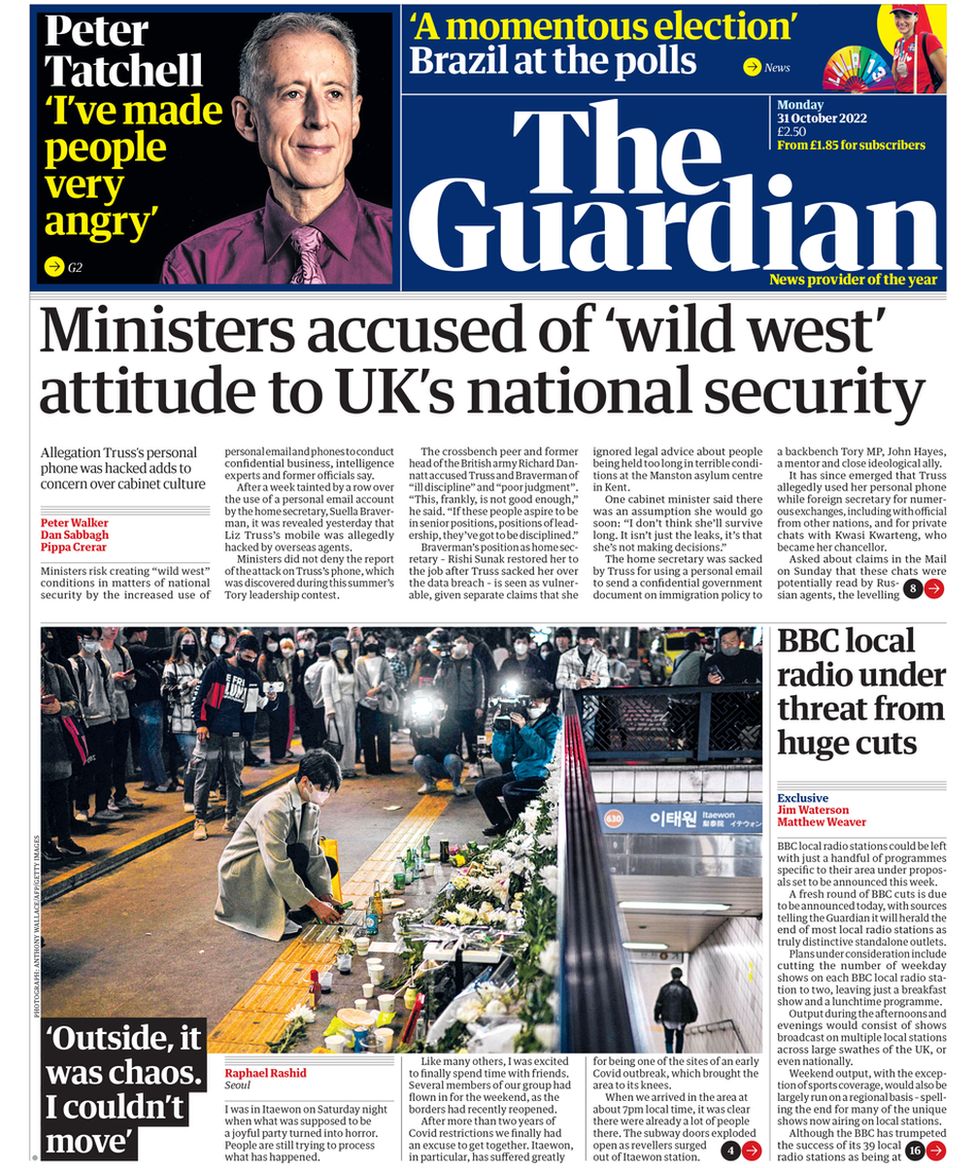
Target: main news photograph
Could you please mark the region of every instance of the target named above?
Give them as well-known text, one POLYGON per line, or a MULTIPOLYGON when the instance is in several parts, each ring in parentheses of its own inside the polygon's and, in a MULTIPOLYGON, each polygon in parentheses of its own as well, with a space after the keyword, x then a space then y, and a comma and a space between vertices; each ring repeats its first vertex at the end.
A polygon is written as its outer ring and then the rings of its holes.
POLYGON ((41 629, 41 918, 42 1006, 45 1017, 206 1017, 210 1053, 647 1051, 664 1054, 762 1051, 763 632, 749 625, 450 627, 244 625, 203 627, 84 625, 41 629))

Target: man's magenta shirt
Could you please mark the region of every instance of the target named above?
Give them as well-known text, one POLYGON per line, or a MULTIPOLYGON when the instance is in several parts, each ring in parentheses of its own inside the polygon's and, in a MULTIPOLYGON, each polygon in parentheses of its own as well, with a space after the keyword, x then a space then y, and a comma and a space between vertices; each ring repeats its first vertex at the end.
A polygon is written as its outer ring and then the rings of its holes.
MULTIPOLYGON (((300 225, 274 200, 269 189, 263 208, 215 225, 183 241, 166 256, 160 279, 161 284, 289 284, 298 266, 297 256, 289 241, 290 233, 300 225)), ((324 237, 318 257, 328 285, 388 284, 392 282, 392 210, 360 199, 347 182, 341 194, 311 225, 319 229, 324 237)))

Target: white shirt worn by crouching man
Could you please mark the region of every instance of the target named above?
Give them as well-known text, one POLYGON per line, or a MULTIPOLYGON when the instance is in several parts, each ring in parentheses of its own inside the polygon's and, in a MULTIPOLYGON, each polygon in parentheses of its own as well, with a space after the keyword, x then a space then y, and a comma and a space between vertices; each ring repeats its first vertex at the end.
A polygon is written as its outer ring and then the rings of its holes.
POLYGON ((331 872, 319 844, 320 834, 319 808, 311 803, 302 803, 295 781, 261 798, 249 812, 224 850, 218 866, 218 895, 214 918, 235 929, 274 941, 280 940, 285 930, 287 911, 307 904, 313 895, 320 899, 331 898, 331 872), (303 844, 309 853, 308 886, 299 878, 287 853, 288 844, 303 844))

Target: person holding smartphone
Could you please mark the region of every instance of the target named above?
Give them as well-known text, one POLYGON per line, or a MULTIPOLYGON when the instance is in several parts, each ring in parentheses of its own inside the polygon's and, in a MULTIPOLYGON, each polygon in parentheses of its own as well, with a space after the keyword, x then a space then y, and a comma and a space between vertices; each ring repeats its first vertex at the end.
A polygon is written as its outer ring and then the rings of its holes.
MULTIPOLYGON (((730 686, 762 683, 762 660, 760 655, 742 645, 742 630, 735 625, 719 629, 719 651, 707 657, 701 664, 700 682, 702 686, 730 686)), ((726 750, 745 749, 758 739, 751 732, 761 726, 761 699, 759 694, 731 693, 712 700, 711 746, 715 749, 726 750), (750 736, 748 743, 743 737, 748 731, 750 736)))

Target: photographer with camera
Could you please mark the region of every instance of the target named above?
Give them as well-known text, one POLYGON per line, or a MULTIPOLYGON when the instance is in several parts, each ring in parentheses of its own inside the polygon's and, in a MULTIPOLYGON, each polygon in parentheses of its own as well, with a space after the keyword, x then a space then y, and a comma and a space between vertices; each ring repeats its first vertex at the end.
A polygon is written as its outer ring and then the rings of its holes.
POLYGON ((418 789, 418 794, 438 794, 437 780, 447 778, 451 780, 454 795, 460 799, 470 794, 462 785, 463 761, 461 757, 460 732, 458 722, 450 717, 446 704, 437 692, 427 689, 413 693, 406 710, 410 726, 410 736, 414 754, 412 765, 423 781, 423 786, 418 789))
POLYGON ((493 700, 491 754, 502 769, 500 775, 480 780, 474 790, 490 823, 483 834, 492 837, 504 834, 527 805, 537 796, 547 777, 561 723, 560 716, 549 711, 554 690, 545 679, 534 679, 526 688, 526 692, 509 697, 502 696, 493 700))

